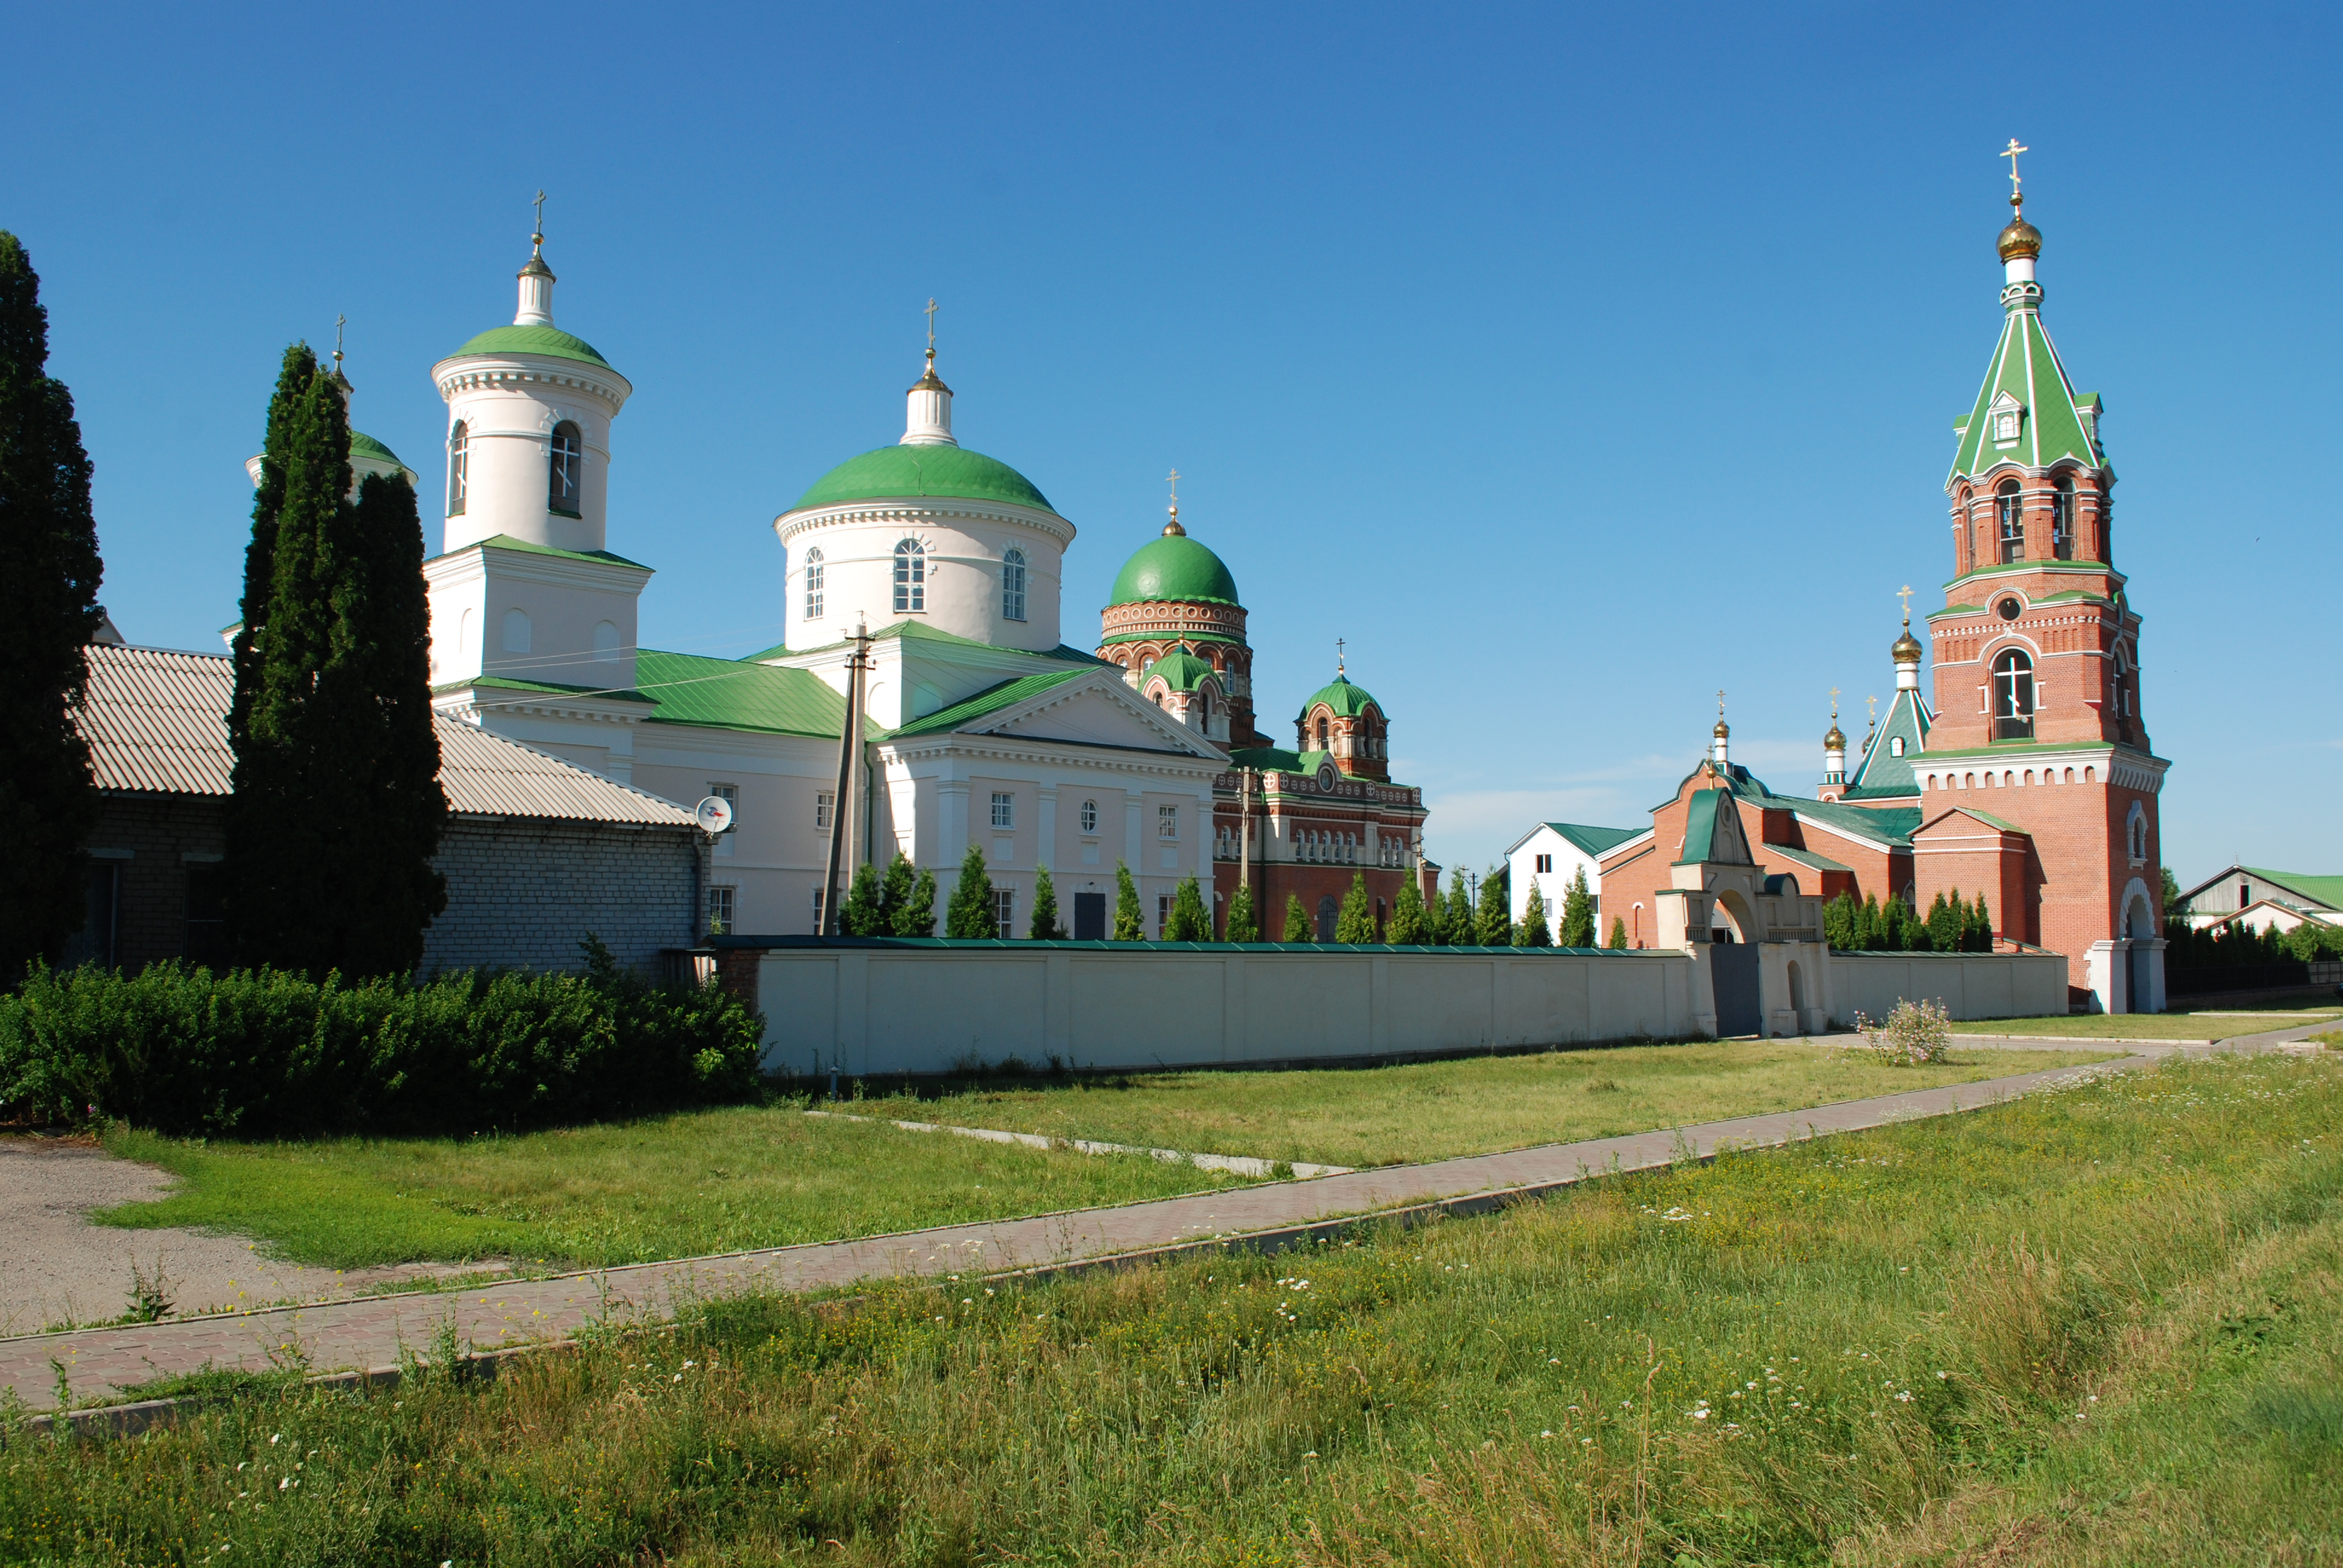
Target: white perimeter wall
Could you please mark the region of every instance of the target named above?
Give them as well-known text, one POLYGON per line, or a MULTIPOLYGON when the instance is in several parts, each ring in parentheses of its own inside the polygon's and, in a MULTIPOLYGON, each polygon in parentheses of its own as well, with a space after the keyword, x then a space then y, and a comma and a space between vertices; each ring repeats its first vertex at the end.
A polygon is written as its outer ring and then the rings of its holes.
POLYGON ((2066 1014, 2067 1010, 2067 960, 2056 954, 1832 954, 1831 959, 1833 1022, 1852 1028, 1858 1010, 1874 1020, 1884 1019, 1900 1000, 1941 1001, 1956 1020, 2066 1014))

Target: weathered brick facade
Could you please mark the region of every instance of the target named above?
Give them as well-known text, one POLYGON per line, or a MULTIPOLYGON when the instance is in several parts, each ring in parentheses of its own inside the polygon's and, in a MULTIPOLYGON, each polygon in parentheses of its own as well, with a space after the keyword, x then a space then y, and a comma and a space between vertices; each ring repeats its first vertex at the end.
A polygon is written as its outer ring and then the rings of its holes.
POLYGON ((557 821, 459 819, 450 824, 435 863, 447 879, 448 907, 427 931, 422 972, 475 967, 577 968, 583 962, 579 945, 590 930, 628 967, 650 970, 662 949, 690 946, 699 939, 698 916, 709 871, 705 836, 691 829, 557 821))

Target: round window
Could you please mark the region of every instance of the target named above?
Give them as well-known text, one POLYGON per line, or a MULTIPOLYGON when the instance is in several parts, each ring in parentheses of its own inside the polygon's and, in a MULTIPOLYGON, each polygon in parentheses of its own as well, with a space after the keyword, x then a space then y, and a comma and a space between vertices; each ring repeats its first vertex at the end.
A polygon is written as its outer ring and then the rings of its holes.
POLYGON ((1322 763, 1317 774, 1318 786, 1322 792, 1332 792, 1336 786, 1337 773, 1335 768, 1330 763, 1322 763))
POLYGON ((2012 597, 2002 599, 1996 607, 1996 610, 2001 618, 2006 621, 2015 621, 2022 613, 2023 606, 2017 598, 2012 597))

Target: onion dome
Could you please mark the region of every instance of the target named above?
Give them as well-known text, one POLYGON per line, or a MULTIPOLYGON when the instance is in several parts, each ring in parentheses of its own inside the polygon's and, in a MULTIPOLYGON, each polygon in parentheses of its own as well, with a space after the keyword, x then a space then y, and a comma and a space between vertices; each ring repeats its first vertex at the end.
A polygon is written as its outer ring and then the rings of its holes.
POLYGON ((1728 723, 1721 717, 1712 729, 1713 739, 1723 740, 1729 738, 1730 731, 1728 723))
POLYGON ((1174 691, 1193 691, 1204 678, 1216 677, 1217 673, 1209 662, 1197 655, 1183 642, 1151 666, 1144 673, 1143 679, 1150 680, 1160 678, 1174 691))
POLYGON ((1123 566, 1113 583, 1108 607, 1157 601, 1202 601, 1241 605, 1237 586, 1225 564, 1212 550, 1189 536, 1167 531, 1137 550, 1123 566))
POLYGON ((2013 196, 2012 200, 2014 214, 2011 223, 2000 233, 1997 242, 1998 256, 2005 264, 2016 257, 2036 258, 2041 251, 2043 237, 2039 230, 2022 217, 2022 198, 2013 196))
POLYGON ((1846 748, 1846 739, 1835 719, 1831 728, 1824 739, 1824 747, 1826 751, 1843 753, 1846 748))
POLYGON ((1902 633, 1891 648, 1891 658, 1897 665, 1916 665, 1922 660, 1925 651, 1922 645, 1911 635, 1907 623, 1902 633))
POLYGON ((1337 717, 1357 717, 1372 705, 1380 709, 1381 704, 1364 689, 1349 681, 1346 676, 1338 675, 1334 681, 1313 694, 1303 704, 1297 719, 1306 718, 1311 711, 1322 704, 1329 707, 1337 717))

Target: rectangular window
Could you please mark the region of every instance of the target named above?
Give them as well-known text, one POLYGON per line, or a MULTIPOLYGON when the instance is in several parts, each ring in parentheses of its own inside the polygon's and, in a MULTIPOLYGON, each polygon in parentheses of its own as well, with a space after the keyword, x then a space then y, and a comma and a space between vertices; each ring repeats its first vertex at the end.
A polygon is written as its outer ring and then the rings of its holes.
POLYGON ((826 889, 818 883, 811 889, 810 898, 814 935, 823 934, 823 910, 826 889))
POLYGON ((1168 930, 1169 920, 1174 899, 1170 895, 1160 895, 1159 899, 1157 940, 1162 940, 1168 930))
POLYGON ((1178 807, 1166 805, 1159 807, 1159 839, 1170 840, 1178 839, 1178 807))
POLYGON ((817 794, 815 809, 815 825, 819 832, 828 832, 831 829, 835 799, 833 792, 820 792, 817 794))
POLYGON ((727 885, 711 885, 708 890, 708 934, 714 937, 730 934, 734 931, 736 888, 727 885))
POLYGON ((1013 829, 1015 797, 1011 792, 996 791, 991 793, 991 826, 997 829, 1013 829))
POLYGON ((1550 873, 1553 869, 1553 858, 1551 854, 1539 854, 1535 856, 1534 870, 1539 873, 1550 873))
POLYGON ((223 871, 217 864, 192 864, 186 867, 184 955, 191 964, 218 966, 226 960, 223 909, 223 871))
POLYGON ((804 588, 804 618, 810 620, 823 618, 825 596, 825 566, 821 552, 817 549, 809 551, 806 558, 804 588))
POLYGON ((995 886, 991 889, 994 917, 999 936, 1004 939, 1013 939, 1017 934, 1014 924, 1014 889, 995 886))
POLYGON ((2241 910, 2249 908, 2253 900, 2251 884, 2240 881, 2239 890, 2239 898, 2238 906, 2241 910))
POLYGON ((737 841, 735 835, 739 819, 739 789, 737 785, 723 783, 709 783, 707 792, 711 796, 725 800, 733 809, 732 819, 716 840, 712 852, 716 857, 729 858, 735 854, 737 841))

